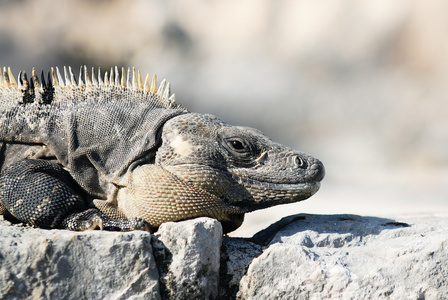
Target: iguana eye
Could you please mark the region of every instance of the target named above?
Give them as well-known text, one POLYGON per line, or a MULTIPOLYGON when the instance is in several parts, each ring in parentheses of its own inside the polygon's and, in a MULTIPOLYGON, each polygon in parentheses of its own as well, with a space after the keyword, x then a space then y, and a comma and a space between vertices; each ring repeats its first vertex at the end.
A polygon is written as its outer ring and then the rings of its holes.
POLYGON ((240 154, 239 155, 243 154, 247 154, 249 153, 251 149, 247 142, 244 140, 240 138, 236 137, 231 137, 233 138, 229 138, 226 140, 227 148, 228 150, 236 154, 240 154))
POLYGON ((233 149, 238 150, 244 150, 245 147, 244 146, 242 142, 237 140, 231 140, 230 143, 233 148, 233 149))

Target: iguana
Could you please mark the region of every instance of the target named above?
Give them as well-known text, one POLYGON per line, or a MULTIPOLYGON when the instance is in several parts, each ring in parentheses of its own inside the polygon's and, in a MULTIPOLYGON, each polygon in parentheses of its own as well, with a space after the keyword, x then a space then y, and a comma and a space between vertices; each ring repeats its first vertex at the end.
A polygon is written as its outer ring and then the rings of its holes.
POLYGON ((102 76, 100 70, 89 73, 84 65, 77 81, 71 68, 64 68, 63 77, 58 69, 51 68, 45 81, 44 71, 39 78, 34 68, 29 80, 25 72, 20 72, 17 82, 9 68, 0 73, 0 210, 6 219, 43 228, 60 228, 74 230, 100 229, 115 230, 153 229, 165 222, 207 216, 220 220, 226 233, 241 226, 245 213, 279 204, 301 201, 316 193, 324 176, 324 165, 317 159, 274 142, 255 129, 228 125, 213 115, 193 113, 176 103, 169 84, 164 79, 158 88, 156 76, 143 80, 140 71, 113 68, 102 76))

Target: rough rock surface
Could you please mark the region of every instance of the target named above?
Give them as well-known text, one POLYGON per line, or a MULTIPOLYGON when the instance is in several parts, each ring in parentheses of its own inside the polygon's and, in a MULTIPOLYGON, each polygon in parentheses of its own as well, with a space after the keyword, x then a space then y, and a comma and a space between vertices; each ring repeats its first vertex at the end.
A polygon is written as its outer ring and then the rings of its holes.
POLYGON ((154 241, 154 248, 157 259, 160 272, 160 280, 162 284, 162 291, 163 298, 170 299, 215 299, 218 295, 219 270, 220 260, 220 249, 222 241, 222 228, 219 222, 210 218, 196 218, 198 219, 181 222, 170 222, 162 224, 155 236, 154 241))
POLYGON ((42 298, 89 299, 216 299, 342 299, 448 299, 448 219, 420 217, 396 220, 352 215, 309 215, 301 214, 285 218, 249 239, 222 237, 220 223, 207 218, 164 224, 152 238, 148 233, 138 231, 126 233, 92 231, 79 233, 60 230, 44 230, 15 226, 0 220, 0 299, 38 299, 42 298))
POLYGON ((409 299, 448 299, 448 221, 443 219, 415 219, 408 224, 387 219, 349 215, 296 215, 283 220, 284 227, 274 234, 267 249, 251 263, 246 274, 242 279, 238 296, 242 299, 409 299))
POLYGON ((221 253, 220 278, 219 293, 221 299, 234 299, 239 289, 241 279, 245 274, 252 260, 262 254, 263 250, 262 246, 254 243, 246 239, 224 237, 221 253))
POLYGON ((0 227, 0 299, 129 299, 132 295, 134 299, 160 299, 157 267, 152 252, 151 237, 149 233, 141 231, 126 233, 91 231, 87 232, 74 232, 63 230, 49 230, 3 225, 7 222, 1 222, 0 227))

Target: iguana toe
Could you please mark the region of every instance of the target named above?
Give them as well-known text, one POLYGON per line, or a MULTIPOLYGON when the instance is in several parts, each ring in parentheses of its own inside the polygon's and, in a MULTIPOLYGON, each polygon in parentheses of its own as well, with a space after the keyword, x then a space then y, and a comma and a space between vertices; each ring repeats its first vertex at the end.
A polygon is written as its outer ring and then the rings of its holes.
POLYGON ((114 219, 107 216, 103 213, 97 209, 93 208, 80 212, 71 214, 65 218, 61 225, 62 228, 77 231, 93 230, 100 229, 98 230, 114 231, 121 231, 142 230, 146 231, 151 232, 150 227, 148 223, 142 219, 138 218, 124 219, 114 219))

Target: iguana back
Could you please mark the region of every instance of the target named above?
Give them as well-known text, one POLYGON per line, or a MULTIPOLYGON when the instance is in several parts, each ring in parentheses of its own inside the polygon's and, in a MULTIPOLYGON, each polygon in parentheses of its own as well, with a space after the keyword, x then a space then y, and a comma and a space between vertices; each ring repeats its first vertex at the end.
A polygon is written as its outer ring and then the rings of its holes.
MULTIPOLYGON (((111 69, 110 76, 106 73, 103 80, 100 71, 92 82, 85 67, 78 85, 71 70, 62 77, 57 69, 48 74, 48 80, 40 82, 34 71, 29 82, 24 72, 19 75, 19 84, 17 85, 10 72, 3 72, 3 84, 9 88, 0 88, 0 139, 3 143, 3 151, 25 151, 24 155, 29 157, 32 152, 38 151, 37 155, 31 155, 34 159, 43 156, 54 155, 57 161, 69 170, 76 181, 91 194, 104 199, 109 182, 117 180, 135 160, 146 155, 154 157, 154 150, 159 144, 162 125, 169 119, 179 114, 186 113, 185 109, 175 103, 168 84, 163 82, 158 90, 155 77, 150 87, 148 75, 143 85, 140 72, 132 71, 132 78, 123 71, 120 79, 118 71, 111 69)), ((14 162, 25 158, 21 152, 16 154, 3 155, 7 160, 0 165, 1 170, 14 162)))

